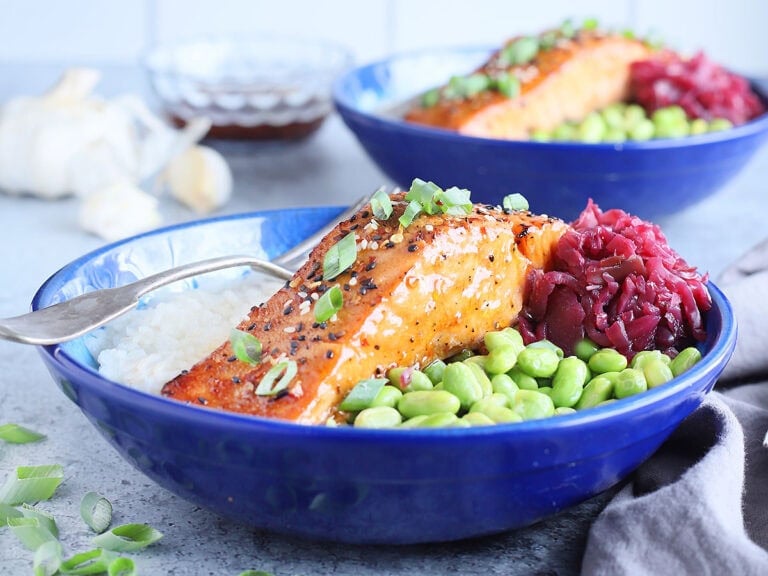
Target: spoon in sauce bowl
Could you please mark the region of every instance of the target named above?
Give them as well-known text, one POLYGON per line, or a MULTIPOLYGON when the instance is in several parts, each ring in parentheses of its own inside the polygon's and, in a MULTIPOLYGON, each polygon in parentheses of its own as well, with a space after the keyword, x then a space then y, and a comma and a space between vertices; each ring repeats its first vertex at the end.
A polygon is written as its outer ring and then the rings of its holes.
POLYGON ((289 280, 314 246, 340 222, 355 213, 370 201, 370 196, 364 196, 315 233, 297 245, 270 261, 245 255, 224 256, 186 264, 157 273, 123 286, 92 291, 42 309, 11 318, 0 319, 0 338, 24 344, 41 345, 50 345, 74 339, 101 326, 135 308, 142 296, 161 287, 183 279, 223 269, 241 266, 248 266, 281 280, 289 280))

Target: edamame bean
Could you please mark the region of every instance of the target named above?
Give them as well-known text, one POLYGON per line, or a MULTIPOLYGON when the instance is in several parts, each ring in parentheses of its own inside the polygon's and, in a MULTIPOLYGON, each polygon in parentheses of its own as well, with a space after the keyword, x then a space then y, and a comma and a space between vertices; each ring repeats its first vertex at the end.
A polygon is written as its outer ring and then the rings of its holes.
POLYGON ((587 363, 588 359, 601 348, 589 338, 583 338, 577 342, 574 347, 574 353, 576 357, 587 363))
POLYGON ((614 395, 616 399, 621 399, 646 391, 648 387, 643 373, 639 370, 631 368, 626 368, 620 372, 618 377, 614 385, 614 395))
POLYGON ((461 402, 456 396, 445 390, 422 391, 406 392, 398 402, 397 408, 402 415, 406 419, 421 415, 428 415, 441 412, 446 412, 457 413, 461 406, 461 402))
POLYGON ((513 400, 516 392, 519 388, 513 379, 507 374, 497 374, 491 379, 492 389, 494 394, 498 393, 503 394, 511 401, 513 400))
POLYGON ((446 363, 439 359, 437 359, 425 367, 423 371, 432 382, 433 384, 437 384, 443 380, 443 375, 446 365, 446 363))
POLYGON ((647 388, 653 388, 671 380, 674 376, 669 365, 660 359, 650 359, 642 363, 641 369, 647 384, 647 388))
POLYGON ((484 399, 475 404, 470 413, 482 413, 496 423, 513 422, 518 422, 523 419, 519 414, 507 407, 494 403, 488 399, 484 399))
POLYGON ((493 393, 492 385, 490 380, 488 376, 483 369, 479 365, 469 363, 468 366, 472 371, 474 375, 476 380, 479 384, 481 388, 483 397, 488 396, 493 393))
POLYGON ((510 344, 497 347, 489 352, 484 368, 489 374, 500 374, 505 373, 511 369, 516 364, 518 351, 514 345, 510 344))
POLYGON ((701 353, 696 347, 687 347, 678 353, 678 355, 671 361, 670 366, 672 372, 674 376, 678 376, 690 368, 701 360, 701 353))
POLYGON ((689 127, 687 117, 685 112, 680 106, 668 106, 670 107, 660 108, 653 112, 651 119, 655 128, 655 137, 660 138, 672 138, 686 136, 689 132, 689 127))
POLYGON ((408 419, 403 421, 397 428, 402 429, 415 428, 419 426, 423 421, 429 417, 429 415, 420 415, 408 419))
POLYGON ((422 428, 426 428, 449 427, 455 425, 459 419, 454 413, 448 412, 443 412, 439 413, 435 413, 428 416, 419 422, 415 427, 422 428))
POLYGON ((463 363, 468 364, 474 364, 478 365, 481 369, 485 370, 485 367, 488 359, 488 355, 476 355, 463 360, 463 363))
POLYGON ((512 342, 516 346, 521 350, 525 345, 522 336, 519 331, 515 328, 511 327, 506 327, 502 331, 512 342))
POLYGON ((548 417, 554 414, 555 407, 550 397, 544 394, 540 394, 539 392, 530 390, 519 390, 512 404, 512 410, 518 414, 524 420, 530 420, 548 417))
POLYGON ((507 372, 507 375, 511 377, 519 389, 536 390, 538 389, 538 383, 536 379, 522 371, 518 365, 507 372))
MULTIPOLYGON (((548 347, 534 347, 529 345, 518 354, 516 367, 519 367, 522 371, 530 376, 537 377, 550 377, 556 371, 559 360, 557 353, 552 349, 548 347)), ((519 381, 518 386, 523 387, 519 381)))
POLYGON ((371 407, 386 406, 394 408, 396 407, 399 400, 403 395, 402 391, 397 387, 389 385, 385 385, 377 394, 371 403, 371 407))
POLYGON ((402 421, 402 416, 396 409, 388 406, 379 406, 367 408, 359 412, 355 418, 354 423, 354 427, 373 428, 390 428, 398 426, 402 421))
POLYGON ((624 111, 624 128, 627 132, 631 132, 632 130, 638 123, 647 119, 645 111, 640 105, 634 104, 628 104, 624 111))
POLYGON ((418 370, 413 370, 410 375, 410 381, 405 388, 405 392, 430 390, 434 387, 432 381, 422 372, 418 370))
POLYGON ((552 131, 551 135, 551 139, 557 141, 570 141, 574 140, 578 132, 576 128, 573 124, 567 122, 559 125, 552 131))
POLYGON ((538 142, 549 142, 552 138, 549 132, 540 129, 538 130, 533 130, 530 134, 529 138, 533 141, 538 142))
POLYGON ((602 141, 606 131, 606 125, 601 115, 595 112, 592 112, 586 116, 578 126, 578 141, 589 143, 596 143, 602 141))
POLYGON ((539 386, 539 387, 537 391, 542 394, 552 397, 552 392, 553 390, 551 386, 539 386))
POLYGON ((576 411, 574 408, 566 407, 556 407, 555 410, 554 415, 564 415, 576 413, 576 411))
POLYGON ((494 331, 486 333, 484 337, 484 343, 489 352, 504 346, 513 346, 515 349, 515 353, 519 352, 524 346, 522 339, 518 332, 511 328, 500 331, 494 331))
POLYGON ((630 367, 642 370, 645 363, 651 360, 661 361, 668 365, 671 360, 667 355, 657 350, 644 350, 637 353, 633 358, 630 364, 630 367))
POLYGON ((723 118, 715 118, 709 123, 708 130, 710 132, 714 132, 729 129, 733 127, 733 123, 728 120, 723 118))
POLYGON ((595 406, 610 398, 613 393, 614 383, 603 375, 598 375, 590 380, 586 385, 578 401, 575 406, 576 410, 581 410, 595 406))
POLYGON ((625 106, 620 103, 613 104, 606 107, 600 112, 605 124, 609 129, 613 129, 619 131, 623 134, 625 121, 624 118, 625 106))
POLYGON ((484 426, 493 425, 496 423, 489 417, 481 412, 470 412, 465 414, 461 419, 467 422, 472 426, 484 426))
POLYGON ((653 122, 647 118, 643 118, 636 123, 628 132, 628 135, 631 140, 638 141, 646 141, 652 139, 655 133, 655 127, 653 122))
POLYGON ((556 407, 573 407, 579 400, 583 391, 584 385, 589 379, 589 369, 586 363, 575 356, 570 356, 561 360, 555 373, 552 380, 552 390, 551 397, 556 407))
POLYGON ((589 369, 594 373, 598 374, 606 372, 619 372, 626 368, 628 364, 626 358, 614 349, 610 348, 603 348, 592 355, 588 362, 589 369))
POLYGON ((537 348, 546 348, 550 349, 554 351, 558 357, 558 359, 562 359, 564 356, 564 351, 558 346, 549 340, 547 339, 542 339, 529 344, 528 347, 537 348))
POLYGON ((697 135, 706 133, 709 129, 709 126, 705 119, 697 118, 692 121, 690 125, 690 135, 697 135))
POLYGON ((457 363, 448 364, 444 372, 443 385, 443 390, 452 394, 459 399, 461 407, 465 410, 468 410, 472 404, 483 397, 483 390, 480 384, 477 380, 473 371, 467 363, 457 363))

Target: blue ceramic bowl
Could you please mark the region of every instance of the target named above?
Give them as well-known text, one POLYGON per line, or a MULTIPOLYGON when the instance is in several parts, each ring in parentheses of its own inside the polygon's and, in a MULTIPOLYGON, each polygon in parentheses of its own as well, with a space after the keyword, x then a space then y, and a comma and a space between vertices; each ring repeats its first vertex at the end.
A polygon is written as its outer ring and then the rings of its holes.
MULTIPOLYGON (((507 425, 462 429, 388 431, 303 425, 205 409, 144 393, 104 378, 81 340, 39 349, 56 383, 126 460, 171 492, 235 521, 294 536, 354 543, 402 544, 447 541, 489 534, 526 526, 600 493, 625 477, 655 450, 708 393, 733 351, 737 331, 729 304, 717 288, 709 286, 715 305, 706 316, 707 338, 703 360, 683 376, 639 396, 571 415, 507 425)), ((192 260, 234 253, 279 254, 340 212, 339 207, 261 212, 206 220, 163 229, 113 244, 79 258, 52 276, 33 297, 35 310, 90 290, 110 287, 192 260)))
MULTIPOLYGON (((768 136, 768 114, 731 130, 684 138, 613 144, 547 143, 478 138, 400 121, 404 103, 428 89, 444 83, 452 74, 465 74, 480 65, 490 54, 489 48, 441 48, 397 56, 351 70, 340 77, 334 85, 334 101, 340 115, 378 167, 401 187, 407 188, 415 177, 433 181, 442 187, 457 186, 471 189, 473 201, 499 204, 504 195, 518 191, 527 197, 533 211, 556 215, 566 220, 574 220, 591 198, 604 209, 620 208, 647 219, 677 212, 714 193, 741 170, 768 136)), ((768 88, 755 86, 765 102, 768 88)))

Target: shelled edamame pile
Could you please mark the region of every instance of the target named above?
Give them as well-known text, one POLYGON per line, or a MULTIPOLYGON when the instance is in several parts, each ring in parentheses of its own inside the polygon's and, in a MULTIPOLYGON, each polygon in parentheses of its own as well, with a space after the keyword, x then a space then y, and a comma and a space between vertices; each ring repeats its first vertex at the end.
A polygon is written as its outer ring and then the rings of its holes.
POLYGON ((639 394, 665 383, 686 371, 701 359, 701 352, 695 347, 684 348, 674 359, 659 351, 641 351, 630 361, 614 349, 600 348, 588 339, 581 340, 575 348, 574 355, 565 357, 561 349, 545 339, 525 345, 519 332, 513 327, 485 334, 484 341, 486 353, 480 355, 467 350, 444 362, 439 359, 421 370, 401 367, 390 369, 386 378, 373 378, 358 383, 339 406, 340 411, 348 416, 347 421, 356 427, 373 428, 422 428, 482 426, 531 420, 572 413, 639 394))
POLYGON ((572 141, 588 143, 636 141, 645 141, 657 138, 676 138, 703 134, 732 128, 733 124, 725 118, 715 118, 710 121, 699 118, 690 120, 681 106, 673 105, 657 109, 649 117, 643 107, 637 104, 616 103, 596 112, 592 112, 579 122, 563 122, 551 131, 538 130, 531 132, 530 139, 538 142, 561 141, 572 141))

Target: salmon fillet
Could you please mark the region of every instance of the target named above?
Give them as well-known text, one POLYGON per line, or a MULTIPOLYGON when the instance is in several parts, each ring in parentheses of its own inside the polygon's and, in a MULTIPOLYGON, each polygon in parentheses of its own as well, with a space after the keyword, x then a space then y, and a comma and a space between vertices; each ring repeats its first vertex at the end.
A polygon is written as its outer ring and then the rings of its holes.
POLYGON ((296 276, 261 306, 252 308, 248 318, 237 327, 259 338, 263 353, 261 363, 254 365, 236 359, 230 342, 225 342, 209 356, 165 385, 162 392, 167 397, 209 407, 306 423, 322 423, 334 414, 338 404, 358 381, 385 373, 391 366, 424 366, 438 358, 445 358, 465 348, 480 346, 485 332, 512 325, 521 309, 526 273, 531 267, 547 269, 555 244, 568 226, 561 220, 520 211, 506 213, 499 209, 476 205, 468 215, 420 215, 405 229, 397 223, 407 204, 402 194, 392 195, 393 213, 386 221, 373 220, 369 206, 336 227, 313 251, 296 276), (356 234, 358 252, 354 264, 331 281, 322 281, 322 262, 328 249, 352 231, 356 234), (260 396, 254 391, 266 373, 277 361, 295 360, 297 371, 286 391, 276 396, 260 396), (342 288, 343 306, 330 321, 315 323, 313 309, 317 296, 337 284, 342 288))
MULTIPOLYGON (((573 39, 560 39, 552 48, 540 50, 531 63, 504 68, 499 66, 499 58, 504 48, 495 53, 477 72, 492 76, 503 70, 513 73, 520 81, 520 94, 511 99, 496 91, 484 91, 470 98, 460 99, 442 99, 432 107, 415 106, 405 114, 406 121, 457 131, 465 135, 506 139, 527 139, 532 130, 551 130, 565 121, 579 121, 589 114, 610 104, 626 100, 629 95, 630 63, 649 57, 651 50, 643 42, 619 36, 581 30, 573 39)), ((508 41, 508 46, 517 39, 508 41)))

